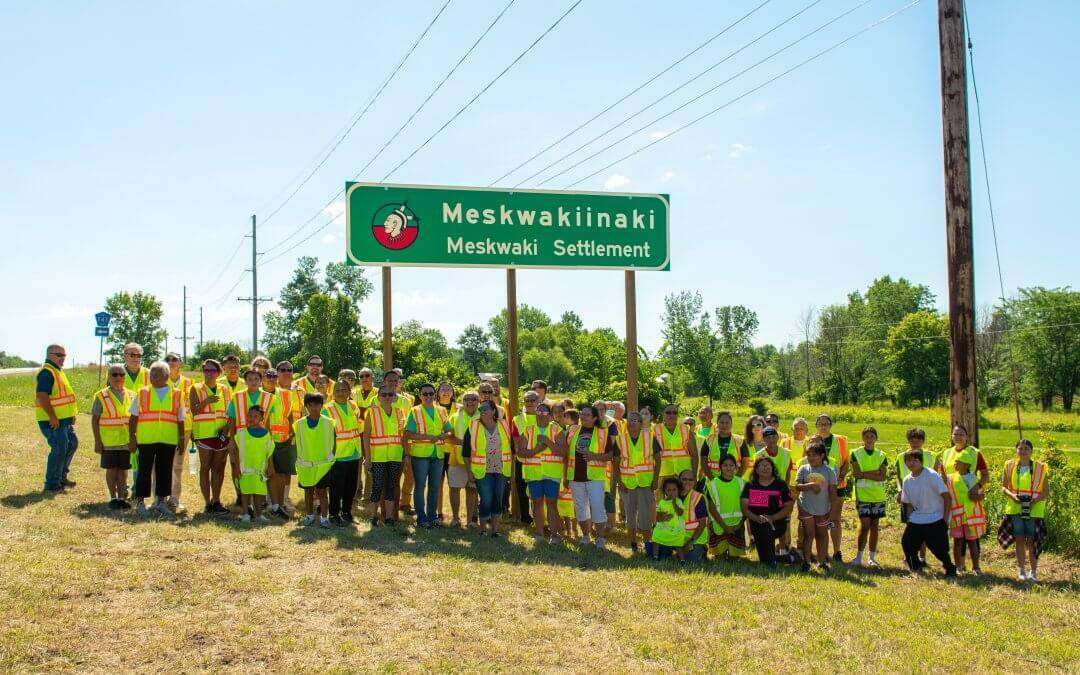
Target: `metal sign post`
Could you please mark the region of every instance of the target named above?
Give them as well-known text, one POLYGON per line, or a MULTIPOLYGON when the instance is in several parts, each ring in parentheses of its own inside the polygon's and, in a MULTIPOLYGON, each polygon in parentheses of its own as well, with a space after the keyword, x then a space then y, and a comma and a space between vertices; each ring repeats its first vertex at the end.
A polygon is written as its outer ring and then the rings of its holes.
POLYGON ((109 337, 109 327, 111 320, 111 315, 107 312, 103 311, 95 314, 95 329, 94 334, 100 338, 99 346, 98 373, 98 386, 101 387, 103 362, 103 345, 105 337, 109 337))

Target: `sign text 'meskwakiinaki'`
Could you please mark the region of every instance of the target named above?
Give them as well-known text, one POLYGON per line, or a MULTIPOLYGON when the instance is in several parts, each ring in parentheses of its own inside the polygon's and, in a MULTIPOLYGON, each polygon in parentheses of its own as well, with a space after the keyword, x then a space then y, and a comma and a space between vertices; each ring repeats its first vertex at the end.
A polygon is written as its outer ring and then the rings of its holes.
POLYGON ((669 270, 669 204, 667 195, 524 190, 513 191, 477 188, 346 183, 347 258, 353 264, 452 267, 505 267, 669 270))

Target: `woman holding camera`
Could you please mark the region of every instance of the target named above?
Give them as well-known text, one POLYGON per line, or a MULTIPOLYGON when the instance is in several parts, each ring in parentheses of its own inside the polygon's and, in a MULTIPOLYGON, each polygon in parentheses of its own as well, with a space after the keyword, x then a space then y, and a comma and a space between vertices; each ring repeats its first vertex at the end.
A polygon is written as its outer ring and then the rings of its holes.
POLYGON ((1044 521, 1046 501, 1048 496, 1047 469, 1045 464, 1032 459, 1033 446, 1029 440, 1023 439, 1016 444, 1017 457, 1005 463, 1001 486, 1006 497, 1006 517, 1010 525, 1015 546, 1019 581, 1037 581, 1037 564, 1045 529, 1044 521), (1030 560, 1030 573, 1025 570, 1025 552, 1030 560))

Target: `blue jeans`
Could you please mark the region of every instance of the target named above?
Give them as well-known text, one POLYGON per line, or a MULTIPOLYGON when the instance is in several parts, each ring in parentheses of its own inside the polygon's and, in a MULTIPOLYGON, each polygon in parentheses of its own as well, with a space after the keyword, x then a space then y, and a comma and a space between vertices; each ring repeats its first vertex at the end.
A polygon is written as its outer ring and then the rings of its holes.
POLYGON ((503 499, 507 484, 507 478, 502 473, 487 473, 484 477, 476 481, 477 485, 479 501, 478 506, 478 514, 480 522, 484 522, 493 517, 500 517, 503 513, 503 499))
POLYGON ((410 457, 414 480, 413 497, 413 506, 416 512, 417 523, 421 525, 435 522, 437 512, 437 502, 440 494, 444 460, 433 456, 428 458, 410 457))
POLYGON ((52 490, 60 489, 67 478, 72 458, 78 447, 78 441, 74 428, 74 418, 59 419, 59 426, 54 430, 49 427, 48 421, 38 421, 39 427, 49 446, 49 453, 47 458, 44 481, 44 488, 52 490))

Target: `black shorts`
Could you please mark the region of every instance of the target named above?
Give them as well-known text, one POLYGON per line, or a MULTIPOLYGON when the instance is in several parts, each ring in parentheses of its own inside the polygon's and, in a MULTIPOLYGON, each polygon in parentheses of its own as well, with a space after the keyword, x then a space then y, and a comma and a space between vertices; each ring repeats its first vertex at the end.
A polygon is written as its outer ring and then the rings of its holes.
POLYGON ((331 470, 326 473, 315 485, 311 486, 301 485, 300 487, 304 489, 327 489, 330 487, 332 480, 332 475, 333 471, 331 470))
POLYGON ((849 485, 842 488, 838 487, 837 491, 837 495, 841 500, 845 500, 850 498, 852 494, 852 486, 849 485))
POLYGON ((275 445, 272 457, 275 473, 289 476, 296 475, 296 464, 297 452, 294 443, 275 443, 275 445))
POLYGON ((869 518, 873 520, 877 520, 885 516, 886 506, 885 502, 863 502, 859 501, 857 504, 857 510, 859 518, 869 518))
POLYGON ((116 450, 104 449, 101 454, 100 459, 100 468, 105 469, 114 469, 129 470, 131 467, 131 453, 125 448, 121 450, 116 450))

